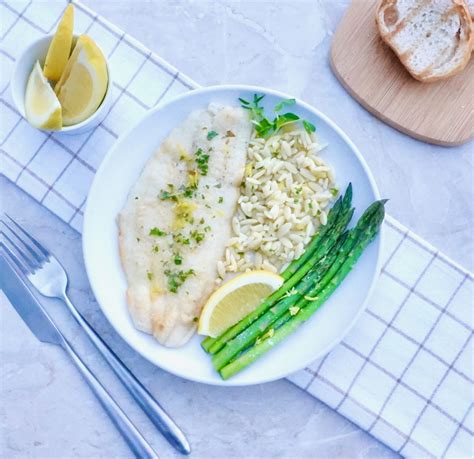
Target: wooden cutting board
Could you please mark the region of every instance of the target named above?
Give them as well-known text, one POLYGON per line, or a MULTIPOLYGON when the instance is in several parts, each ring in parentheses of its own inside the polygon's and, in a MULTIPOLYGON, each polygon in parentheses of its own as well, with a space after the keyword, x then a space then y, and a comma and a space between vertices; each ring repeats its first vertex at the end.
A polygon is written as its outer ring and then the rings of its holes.
POLYGON ((449 79, 431 83, 422 83, 412 78, 389 47, 383 43, 379 36, 375 21, 375 12, 376 0, 353 0, 334 36, 331 52, 331 65, 336 76, 351 95, 364 107, 383 121, 402 132, 416 138, 430 143, 448 146, 458 145, 468 141, 474 136, 474 121, 473 117, 474 101, 474 63, 472 58, 463 72, 449 79))

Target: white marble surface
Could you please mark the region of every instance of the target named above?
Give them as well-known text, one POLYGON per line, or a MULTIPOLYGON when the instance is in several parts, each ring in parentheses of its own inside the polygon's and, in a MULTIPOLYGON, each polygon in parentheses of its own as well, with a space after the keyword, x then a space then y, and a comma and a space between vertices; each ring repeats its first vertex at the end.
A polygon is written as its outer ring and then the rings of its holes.
MULTIPOLYGON (((327 60, 331 37, 348 1, 219 1, 163 0, 151 2, 84 0, 86 4, 125 30, 203 85, 237 82, 270 86, 302 97, 335 119, 360 148, 373 171, 383 195, 390 198, 389 212, 470 270, 474 267, 472 236, 474 191, 472 144, 450 149, 435 147, 415 141, 386 126, 367 113, 345 93, 330 71, 327 60)), ((63 260, 71 278, 71 296, 85 316, 170 412, 189 435, 195 458, 249 457, 388 458, 396 455, 330 409, 286 381, 246 388, 224 389, 184 381, 155 368, 132 352, 109 326, 92 297, 83 267, 80 236, 1 177, 1 206, 26 225, 63 260)), ((0 457, 130 457, 129 450, 61 350, 37 341, 1 296, 0 347, 0 457)), ((61 305, 48 300, 45 305, 83 357, 110 389, 163 458, 177 456, 134 404, 61 305)))

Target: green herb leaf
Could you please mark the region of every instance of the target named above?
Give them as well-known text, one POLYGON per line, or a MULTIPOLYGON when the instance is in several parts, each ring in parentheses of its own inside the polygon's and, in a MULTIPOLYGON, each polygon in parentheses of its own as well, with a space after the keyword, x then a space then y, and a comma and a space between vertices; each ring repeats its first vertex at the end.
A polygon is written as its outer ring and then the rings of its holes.
POLYGON ((154 276, 153 272, 148 271, 147 274, 148 281, 149 280, 151 281, 152 280, 154 276))
POLYGON ((161 237, 166 236, 167 233, 163 231, 156 227, 150 229, 149 234, 150 236, 154 236, 161 237))
POLYGON ((275 106, 274 111, 277 112, 281 111, 285 106, 290 106, 295 104, 296 102, 297 101, 293 98, 291 99, 285 99, 281 101, 275 106))
POLYGON ((183 260, 181 256, 179 254, 175 254, 174 259, 174 261, 173 259, 175 265, 181 265, 183 260))
POLYGON ((169 292, 176 293, 181 285, 191 276, 195 275, 194 269, 190 269, 186 271, 172 271, 168 269, 163 273, 167 276, 167 285, 169 292))
POLYGON ((223 203, 224 199, 221 195, 218 199, 218 203, 223 203))
POLYGON ((198 244, 204 240, 205 236, 205 234, 196 230, 192 230, 190 233, 190 237, 195 240, 198 244))
POLYGON ((204 154, 203 150, 200 147, 196 152, 195 154, 196 158, 196 163, 201 175, 206 176, 208 172, 208 166, 209 156, 208 154, 204 154))
POLYGON ((308 121, 307 120, 303 120, 303 124, 304 128, 308 134, 312 134, 311 133, 316 131, 316 129, 315 125, 314 125, 308 121))
POLYGON ((177 244, 186 245, 190 245, 190 241, 188 237, 187 239, 182 233, 177 233, 173 234, 173 239, 177 244))
POLYGON ((276 132, 278 130, 285 125, 292 123, 299 120, 299 116, 293 113, 285 113, 285 114, 277 116, 275 123, 275 128, 276 132))
MULTIPOLYGON (((265 138, 276 132, 285 125, 299 121, 301 121, 305 130, 310 133, 315 131, 315 126, 306 120, 301 120, 299 116, 293 113, 289 112, 282 115, 278 115, 272 120, 265 116, 264 108, 258 104, 263 99, 264 95, 260 95, 254 94, 253 101, 251 102, 239 98, 243 108, 249 110, 250 119, 254 126, 257 136, 265 138)), ((275 106, 274 111, 276 114, 286 106, 290 106, 296 103, 296 99, 286 99, 281 101, 275 106)))
POLYGON ((176 195, 169 192, 165 190, 161 190, 159 195, 159 199, 164 200, 170 200, 177 201, 178 199, 178 197, 176 195))
POLYGON ((215 131, 209 131, 207 135, 207 140, 211 140, 219 134, 215 131))

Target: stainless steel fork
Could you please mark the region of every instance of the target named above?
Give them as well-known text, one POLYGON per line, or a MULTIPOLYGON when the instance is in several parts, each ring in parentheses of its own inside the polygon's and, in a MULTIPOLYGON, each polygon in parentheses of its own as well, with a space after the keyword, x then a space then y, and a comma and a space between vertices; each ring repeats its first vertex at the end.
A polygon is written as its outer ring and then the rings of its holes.
POLYGON ((75 319, 133 397, 154 424, 168 441, 172 445, 183 454, 189 454, 191 450, 185 435, 150 393, 130 371, 114 352, 107 345, 71 302, 67 294, 68 277, 64 268, 54 256, 14 220, 9 215, 5 214, 9 221, 1 220, 18 242, 14 242, 12 238, 4 231, 0 231, 17 252, 20 258, 18 267, 41 294, 47 297, 59 298, 64 302, 75 319))

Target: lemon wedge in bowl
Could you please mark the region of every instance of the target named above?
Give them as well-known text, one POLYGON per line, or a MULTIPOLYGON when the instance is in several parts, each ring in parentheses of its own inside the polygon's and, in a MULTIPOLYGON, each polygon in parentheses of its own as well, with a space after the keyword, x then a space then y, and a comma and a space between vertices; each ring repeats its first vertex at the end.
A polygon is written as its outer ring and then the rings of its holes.
POLYGON ((216 337, 243 318, 261 304, 263 300, 282 285, 283 281, 282 277, 270 271, 258 270, 241 274, 233 278, 224 284, 210 296, 202 311, 199 321, 198 329, 198 333, 212 337, 216 337))
POLYGON ((38 61, 36 61, 27 83, 25 98, 25 114, 29 123, 36 128, 52 130, 58 130, 62 128, 62 111, 60 103, 57 97, 45 76, 38 61))
POLYGON ((80 123, 89 117, 97 110, 104 98, 107 91, 108 83, 108 74, 106 61, 101 51, 94 41, 89 37, 85 35, 81 35, 78 39, 76 45, 60 78, 55 87, 55 91, 61 104, 63 111, 63 125, 68 126, 80 123))
POLYGON ((74 6, 69 3, 60 21, 54 36, 49 46, 43 69, 45 77, 54 82, 59 80, 67 63, 70 54, 73 37, 74 13, 74 6))

